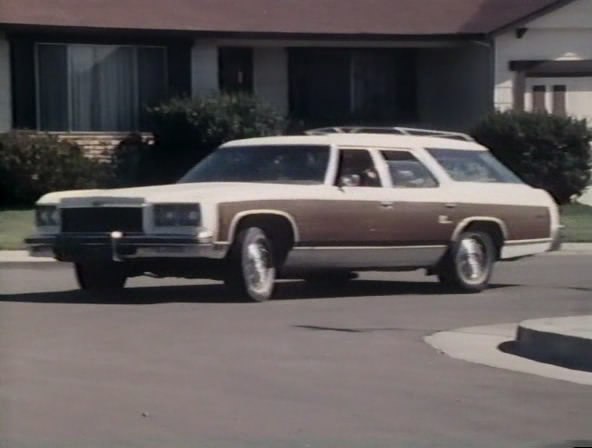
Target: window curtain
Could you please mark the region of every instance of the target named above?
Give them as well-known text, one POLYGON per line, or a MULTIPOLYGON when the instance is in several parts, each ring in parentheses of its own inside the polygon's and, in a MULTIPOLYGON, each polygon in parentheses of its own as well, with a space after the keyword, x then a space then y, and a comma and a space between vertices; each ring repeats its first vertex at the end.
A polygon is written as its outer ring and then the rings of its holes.
POLYGON ((48 44, 40 43, 37 47, 38 111, 38 129, 52 131, 115 132, 119 131, 126 132, 147 128, 147 121, 144 111, 146 106, 154 105, 165 99, 167 92, 167 72, 165 50, 161 47, 136 47, 128 46, 48 44))
POLYGON ((39 99, 39 121, 38 125, 41 130, 48 131, 58 131, 68 129, 68 86, 66 74, 67 62, 67 56, 66 47, 62 45, 44 45, 38 46, 38 57, 39 73, 38 77, 39 99))
POLYGON ((72 114, 72 131, 127 131, 137 128, 138 117, 137 102, 136 98, 134 66, 134 47, 82 46, 70 46, 70 98, 72 114))

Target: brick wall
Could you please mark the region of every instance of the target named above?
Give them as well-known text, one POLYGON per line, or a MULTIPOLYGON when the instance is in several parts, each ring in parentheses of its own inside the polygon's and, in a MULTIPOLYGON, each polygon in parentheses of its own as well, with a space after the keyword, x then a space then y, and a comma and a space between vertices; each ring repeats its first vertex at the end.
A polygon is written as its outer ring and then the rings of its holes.
MULTIPOLYGON (((57 134, 59 141, 68 141, 76 144, 81 147, 85 154, 90 158, 109 163, 112 159, 112 155, 121 141, 131 134, 126 133, 68 133, 64 134, 57 134)), ((153 135, 145 132, 141 135, 143 141, 149 144, 153 142, 153 135)))

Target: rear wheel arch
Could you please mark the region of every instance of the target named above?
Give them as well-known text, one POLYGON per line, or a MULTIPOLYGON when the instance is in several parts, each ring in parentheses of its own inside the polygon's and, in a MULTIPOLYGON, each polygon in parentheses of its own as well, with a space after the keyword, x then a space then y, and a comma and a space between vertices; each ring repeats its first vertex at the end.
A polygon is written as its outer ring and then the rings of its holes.
POLYGON ((452 243, 456 242, 462 233, 470 231, 481 232, 487 233, 491 237, 496 249, 496 255, 498 259, 500 258, 502 249, 505 242, 508 238, 508 233, 506 224, 501 219, 492 217, 474 217, 465 219, 458 224, 452 236, 452 243))

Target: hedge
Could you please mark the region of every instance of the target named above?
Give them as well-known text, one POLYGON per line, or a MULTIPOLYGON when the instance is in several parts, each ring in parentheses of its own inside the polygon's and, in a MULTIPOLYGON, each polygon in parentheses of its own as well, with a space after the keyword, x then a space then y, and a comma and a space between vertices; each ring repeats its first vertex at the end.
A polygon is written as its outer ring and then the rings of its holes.
POLYGON ((281 134, 285 123, 283 117, 253 95, 247 94, 230 94, 220 93, 208 97, 186 98, 175 98, 165 103, 148 109, 148 114, 155 141, 153 145, 143 145, 136 139, 131 139, 122 145, 123 151, 116 151, 116 163, 120 169, 132 176, 128 180, 129 184, 173 183, 212 151, 224 142, 237 139, 281 134))
POLYGON ((590 182, 592 165, 591 150, 592 133, 585 120, 580 120, 570 117, 564 117, 543 113, 534 113, 511 111, 495 112, 486 118, 473 129, 472 134, 478 142, 488 147, 496 157, 530 185, 547 190, 559 204, 568 203, 575 196, 580 195, 590 182))
POLYGON ((30 206, 41 196, 48 192, 62 190, 94 188, 108 185, 111 180, 110 168, 106 165, 86 158, 79 147, 71 143, 58 141, 56 137, 44 134, 36 134, 20 132, 11 132, 4 134, 0 134, 0 207, 17 206, 30 206))

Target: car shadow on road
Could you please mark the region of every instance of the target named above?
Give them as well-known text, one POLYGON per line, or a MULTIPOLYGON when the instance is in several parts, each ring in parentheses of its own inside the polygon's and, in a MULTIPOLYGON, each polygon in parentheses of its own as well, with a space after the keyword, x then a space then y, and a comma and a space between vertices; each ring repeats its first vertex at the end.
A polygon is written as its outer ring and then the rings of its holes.
MULTIPOLYGON (((162 303, 244 303, 245 300, 231 296, 221 283, 217 284, 178 286, 163 286, 127 288, 117 292, 97 292, 91 293, 77 290, 14 294, 0 294, 0 302, 51 303, 138 305, 146 305, 162 303)), ((433 295, 440 295, 455 294, 434 282, 356 280, 343 285, 313 286, 301 281, 286 281, 278 284, 274 302, 281 301, 316 299, 351 298, 367 296, 433 295)), ((516 285, 496 284, 489 288, 494 289, 509 287, 516 285)))

